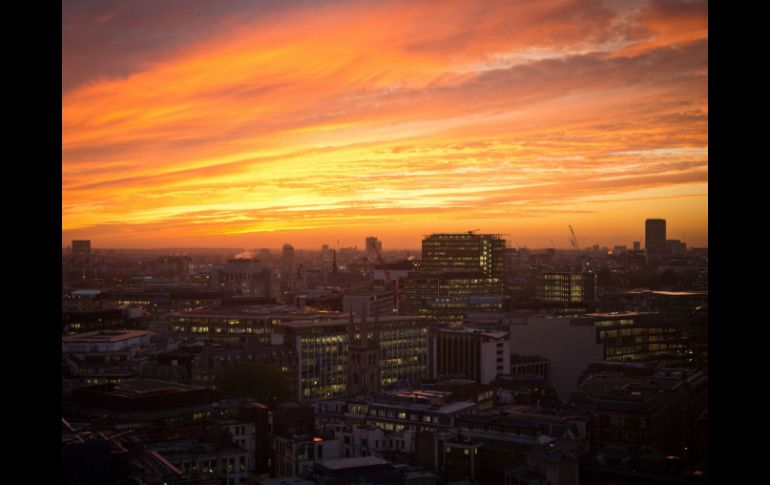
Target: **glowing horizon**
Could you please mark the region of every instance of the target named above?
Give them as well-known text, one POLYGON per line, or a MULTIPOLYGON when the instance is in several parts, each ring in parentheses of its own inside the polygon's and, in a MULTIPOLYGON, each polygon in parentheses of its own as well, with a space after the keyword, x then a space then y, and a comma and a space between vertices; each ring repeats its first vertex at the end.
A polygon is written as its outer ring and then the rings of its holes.
POLYGON ((708 246, 708 54, 707 3, 699 1, 510 1, 372 2, 233 1, 222 5, 196 0, 141 4, 76 1, 63 3, 62 172, 62 245, 74 239, 90 239, 96 248, 223 247, 245 248, 278 247, 287 242, 299 249, 317 249, 323 244, 362 247, 365 236, 378 236, 386 249, 419 249, 423 234, 473 230, 505 234, 512 246, 568 248, 568 223, 575 228, 581 247, 644 244, 644 219, 666 218, 669 236, 696 247, 708 246))

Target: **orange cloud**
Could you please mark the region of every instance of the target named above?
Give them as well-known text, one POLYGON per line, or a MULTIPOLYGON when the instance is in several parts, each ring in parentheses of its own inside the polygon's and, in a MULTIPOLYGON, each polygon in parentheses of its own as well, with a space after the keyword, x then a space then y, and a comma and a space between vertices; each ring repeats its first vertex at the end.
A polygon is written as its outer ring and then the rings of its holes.
POLYGON ((639 237, 649 200, 668 203, 672 221, 688 228, 694 245, 707 245, 708 108, 706 3, 662 2, 634 5, 571 1, 527 2, 468 2, 331 4, 314 7, 292 6, 265 18, 250 14, 242 24, 229 15, 218 23, 229 29, 156 51, 126 76, 100 78, 67 89, 62 100, 62 239, 93 238, 96 246, 133 246, 259 244, 277 237, 295 237, 298 247, 324 237, 359 239, 374 228, 404 247, 417 247, 427 222, 443 231, 473 220, 486 222, 486 230, 534 237, 545 221, 559 228, 569 213, 594 222, 596 238, 639 237), (619 206, 627 217, 612 213, 619 206))

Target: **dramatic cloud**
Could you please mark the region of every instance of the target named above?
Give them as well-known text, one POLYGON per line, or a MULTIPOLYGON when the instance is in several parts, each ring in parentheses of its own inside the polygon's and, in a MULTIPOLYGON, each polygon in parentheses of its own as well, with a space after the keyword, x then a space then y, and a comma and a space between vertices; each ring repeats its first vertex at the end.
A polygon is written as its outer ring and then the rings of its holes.
POLYGON ((389 247, 417 247, 425 231, 473 229, 512 234, 511 241, 547 242, 553 236, 566 240, 565 224, 576 224, 587 242, 626 243, 641 237, 645 217, 666 217, 673 231, 685 232, 690 245, 707 245, 708 105, 707 3, 695 1, 457 1, 431 2, 135 2, 74 2, 64 8, 62 139, 63 239, 92 238, 96 246, 238 245, 256 247, 293 240, 302 247, 340 239, 354 245, 370 233, 390 238, 389 247))

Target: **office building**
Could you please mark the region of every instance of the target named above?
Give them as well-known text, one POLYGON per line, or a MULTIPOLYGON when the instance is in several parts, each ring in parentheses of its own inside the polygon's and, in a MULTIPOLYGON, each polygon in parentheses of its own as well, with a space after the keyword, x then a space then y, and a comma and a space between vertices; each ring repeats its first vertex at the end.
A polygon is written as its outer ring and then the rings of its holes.
MULTIPOLYGON (((385 392, 372 399, 353 401, 348 403, 346 416, 350 419, 389 432, 393 431, 397 432, 410 431, 414 432, 427 431, 434 432, 448 430, 455 425, 455 420, 462 416, 478 413, 478 404, 470 400, 456 400, 451 392, 425 389, 413 390, 405 390, 401 389, 385 392)), ((413 448, 413 443, 409 443, 408 447, 413 448)))
POLYGON ((431 272, 459 272, 479 274, 482 278, 493 278, 502 283, 505 271, 505 241, 501 235, 491 234, 476 234, 469 232, 467 233, 450 233, 434 234, 426 237, 422 242, 422 271, 431 272))
POLYGON ((490 384, 498 375, 510 373, 510 344, 507 332, 489 332, 471 328, 453 329, 436 329, 431 338, 431 374, 433 378, 452 377, 460 377, 473 380, 480 384, 490 384))
POLYGON ((317 311, 309 308, 304 309, 283 305, 270 305, 230 306, 223 306, 211 308, 204 308, 188 311, 169 313, 168 318, 172 336, 183 339, 200 340, 223 343, 240 343, 243 337, 255 337, 260 344, 269 345, 277 325, 283 322, 302 321, 321 321, 338 319, 342 316, 339 312, 317 311))
POLYGON ((538 275, 537 292, 538 300, 547 306, 553 306, 575 308, 584 308, 592 303, 597 298, 597 275, 589 271, 577 273, 563 272, 545 272, 538 275))
POLYGON ((521 355, 539 355, 550 361, 550 381, 561 400, 566 400, 575 389, 580 375, 590 363, 599 361, 630 362, 654 361, 669 365, 688 364, 686 333, 686 323, 665 321, 659 313, 637 312, 587 314, 580 316, 534 316, 513 322, 510 326, 510 353, 521 355))
POLYGON ((114 330, 112 331, 94 331, 68 336, 62 338, 62 364, 67 386, 72 386, 92 384, 121 383, 137 377, 141 369, 148 359, 146 349, 149 345, 152 336, 151 332, 136 330, 114 330))
POLYGON ((645 223, 645 248, 648 254, 661 254, 666 252, 666 221, 663 219, 647 219, 645 223))
POLYGON ((100 330, 118 330, 128 328, 130 319, 130 310, 121 308, 106 309, 70 310, 62 311, 62 335, 72 335, 100 330))
POLYGON ((344 295, 342 301, 343 306, 342 311, 345 313, 354 313, 358 315, 366 314, 370 317, 379 316, 393 316, 395 307, 394 292, 390 291, 364 290, 347 290, 344 295))
POLYGON ((220 290, 185 288, 139 288, 127 290, 113 290, 102 293, 98 299, 106 306, 140 306, 151 314, 160 315, 176 311, 187 311, 206 306, 219 306, 225 298, 224 292, 220 290))
POLYGON ((302 321, 279 324, 276 329, 282 333, 284 344, 294 349, 298 364, 297 387, 299 401, 312 401, 350 395, 349 383, 352 378, 350 372, 356 369, 362 372, 372 370, 368 360, 372 355, 379 364, 380 387, 384 388, 401 380, 417 382, 428 378, 428 335, 431 323, 424 318, 407 316, 393 316, 372 318, 365 324, 371 327, 375 324, 379 335, 379 352, 375 354, 368 344, 374 345, 374 341, 369 341, 365 347, 354 352, 362 359, 360 366, 350 366, 351 327, 361 325, 360 321, 350 322, 350 317, 339 318, 316 322, 302 321))
POLYGON ((453 326, 461 326, 467 313, 477 310, 477 304, 476 297, 490 297, 501 296, 502 279, 484 277, 479 274, 456 272, 433 273, 422 271, 416 271, 409 274, 406 278, 399 280, 400 291, 399 314, 406 315, 421 315, 441 323, 453 326))

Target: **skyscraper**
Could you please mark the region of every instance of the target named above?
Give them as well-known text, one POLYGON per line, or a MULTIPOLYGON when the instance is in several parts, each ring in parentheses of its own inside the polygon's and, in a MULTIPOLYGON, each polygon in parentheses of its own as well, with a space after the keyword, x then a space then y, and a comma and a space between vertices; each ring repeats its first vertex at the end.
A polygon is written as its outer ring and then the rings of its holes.
POLYGON ((647 219, 645 223, 645 248, 648 253, 664 253, 666 250, 666 221, 663 219, 647 219))

